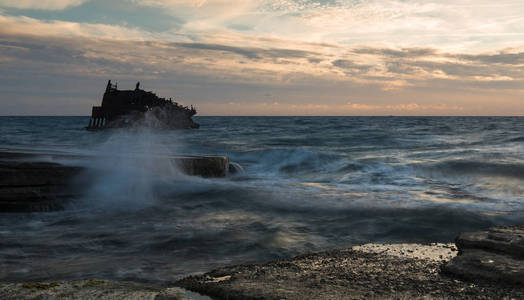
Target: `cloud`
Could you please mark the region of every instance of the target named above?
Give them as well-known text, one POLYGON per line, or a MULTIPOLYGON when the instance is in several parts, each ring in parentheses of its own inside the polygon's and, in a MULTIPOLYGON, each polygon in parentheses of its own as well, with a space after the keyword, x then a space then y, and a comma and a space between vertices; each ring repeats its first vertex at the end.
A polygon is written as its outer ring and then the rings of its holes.
POLYGON ((15 35, 28 36, 26 35, 43 36, 68 37, 84 37, 88 38, 93 37, 106 38, 110 38, 119 40, 130 39, 140 40, 146 38, 151 39, 155 36, 148 32, 140 30, 117 25, 111 25, 87 23, 81 23, 65 21, 44 21, 33 18, 22 16, 15 17, 2 15, 0 13, 0 34, 13 36, 15 35))
MULTIPOLYGON (((500 1, 496 3, 486 0, 444 1, 432 2, 417 0, 377 0, 363 1, 359 0, 325 1, 281 0, 277 1, 261 0, 201 0, 197 1, 183 0, 128 0, 134 6, 158 9, 180 22, 176 33, 191 35, 196 42, 217 43, 206 38, 210 35, 225 34, 230 36, 236 34, 260 38, 273 38, 287 40, 326 43, 345 46, 399 47, 410 48, 446 49, 453 52, 487 51, 518 45, 524 36, 520 26, 524 18, 515 12, 524 10, 524 3, 517 1, 500 1)), ((242 43, 247 42, 245 38, 236 42, 242 43)), ((404 54, 403 51, 389 55, 404 54)))
MULTIPOLYGON (((240 0, 232 0, 228 1, 224 0, 129 0, 136 5, 143 7, 152 7, 159 8, 177 18, 184 20, 185 26, 185 30, 194 32, 205 31, 209 32, 218 31, 222 31, 227 28, 226 24, 230 24, 235 20, 251 15, 256 11, 260 1, 240 0)), ((245 19, 235 25, 245 28, 250 28, 249 24, 249 19, 245 19)))
POLYGON ((412 48, 405 48, 399 49, 383 48, 361 47, 362 48, 357 48, 353 50, 354 53, 359 54, 368 54, 386 56, 396 58, 415 58, 422 57, 437 56, 437 50, 432 48, 420 48, 416 47, 412 48))
MULTIPOLYGON (((64 91, 63 83, 69 83, 68 92, 72 98, 89 99, 100 84, 111 78, 132 86, 132 81, 138 80, 152 84, 152 88, 167 97, 180 94, 185 98, 184 102, 199 104, 205 114, 370 114, 449 114, 524 113, 522 98, 524 82, 524 51, 518 46, 476 52, 419 45, 415 47, 365 44, 344 44, 334 40, 286 38, 286 34, 246 34, 228 30, 199 34, 192 32, 186 27, 180 31, 153 32, 124 24, 114 25, 52 20, 41 20, 24 16, 10 16, 0 13, 0 72, 2 101, 15 96, 34 100, 60 98, 57 91, 64 91), (78 81, 85 85, 77 91, 78 81), (348 104, 348 95, 355 98, 348 104), (34 88, 28 89, 25 81, 34 88), (228 110, 224 105, 230 101, 228 110)), ((187 9, 206 10, 212 3, 206 2, 187 9)), ((91 103, 83 102, 78 111, 83 111, 91 103)), ((270 12, 269 21, 280 10, 270 12)), ((283 18, 290 22, 290 18, 285 11, 283 18)), ((309 4, 304 6, 304 12, 309 10, 309 4)), ((331 9, 330 4, 321 9, 331 9)), ((224 5, 217 1, 214 5, 224 5)))
POLYGON ((63 10, 71 7, 78 6, 91 0, 2 0, 0 3, 0 7, 5 7, 19 9, 42 10, 63 10))
POLYGON ((501 52, 499 53, 491 54, 487 54, 473 55, 467 54, 457 55, 456 57, 459 59, 474 62, 480 62, 486 64, 491 64, 524 65, 524 52, 511 53, 501 52))
POLYGON ((350 60, 340 59, 339 59, 332 62, 332 65, 345 70, 352 74, 357 73, 364 73, 368 71, 373 67, 372 65, 358 64, 350 60))
POLYGON ((276 84, 299 84, 316 80, 347 82, 378 85, 382 90, 397 90, 408 87, 429 86, 436 80, 451 79, 465 86, 471 85, 474 80, 481 81, 488 87, 490 82, 513 81, 523 80, 524 74, 522 68, 524 53, 515 48, 511 53, 506 50, 475 54, 451 53, 432 48, 348 47, 333 47, 329 45, 289 41, 284 49, 281 40, 251 38, 249 43, 257 46, 239 46, 232 42, 238 35, 228 38, 223 34, 216 40, 222 43, 171 41, 167 37, 136 29, 130 29, 123 26, 55 21, 43 21, 26 17, 8 17, 0 15, 0 46, 5 54, 3 60, 19 60, 20 64, 32 62, 73 64, 94 70, 107 69, 110 65, 116 70, 128 71, 137 70, 151 74, 169 73, 174 70, 214 77, 220 80, 242 82, 272 82, 276 84))
POLYGON ((280 49, 274 48, 266 49, 250 47, 240 47, 224 45, 215 44, 193 43, 172 43, 173 46, 194 49, 214 51, 223 52, 228 52, 240 55, 246 58, 256 60, 264 58, 309 58, 307 57, 318 55, 318 53, 300 50, 288 49, 280 49))
MULTIPOLYGON (((500 1, 496 3, 486 0, 444 1, 432 2, 413 0, 363 1, 359 0, 325 1, 282 0, 278 1, 258 0, 116 0, 112 1, 93 1, 93 6, 105 17, 96 19, 105 24, 116 21, 111 15, 103 15, 109 12, 120 13, 125 17, 117 18, 127 28, 139 28, 176 35, 185 35, 194 42, 221 43, 216 40, 208 40, 210 36, 224 35, 242 37, 235 46, 247 46, 247 36, 258 38, 269 38, 285 40, 333 44, 338 46, 395 47, 415 49, 422 46, 429 49, 446 49, 452 52, 489 51, 519 45, 524 36, 521 27, 524 17, 514 12, 524 11, 524 3, 520 1, 500 1), (141 10, 156 11, 159 18, 149 17, 146 23, 137 13, 141 10)), ((79 5, 89 0, 3 0, 0 6, 11 8, 36 9, 64 9, 79 5)), ((94 7, 79 7, 75 14, 33 14, 33 16, 56 21, 70 21, 94 7)), ((31 16, 29 11, 15 12, 8 10, 12 14, 31 16)), ((402 51, 388 55, 406 54, 402 51)))

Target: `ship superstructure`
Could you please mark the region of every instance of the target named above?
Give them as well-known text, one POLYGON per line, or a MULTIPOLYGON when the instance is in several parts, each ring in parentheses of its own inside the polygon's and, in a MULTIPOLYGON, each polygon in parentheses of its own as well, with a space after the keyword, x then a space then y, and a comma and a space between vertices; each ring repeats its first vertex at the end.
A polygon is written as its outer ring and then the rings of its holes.
POLYGON ((160 128, 185 129, 186 128, 199 128, 199 124, 194 122, 192 118, 196 113, 196 109, 192 106, 189 107, 181 105, 169 99, 161 98, 152 92, 140 89, 140 84, 138 81, 134 90, 118 90, 117 85, 113 85, 109 79, 104 93, 101 106, 94 106, 92 109, 92 115, 86 129, 91 130, 95 130, 109 128, 115 128, 141 126, 160 128))

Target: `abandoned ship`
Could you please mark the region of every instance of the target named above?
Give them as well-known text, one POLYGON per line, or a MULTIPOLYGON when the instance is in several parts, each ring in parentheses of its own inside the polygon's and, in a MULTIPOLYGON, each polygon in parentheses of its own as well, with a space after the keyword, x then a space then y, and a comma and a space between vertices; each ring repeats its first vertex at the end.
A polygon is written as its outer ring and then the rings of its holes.
POLYGON ((142 126, 156 128, 179 129, 199 128, 199 124, 193 121, 192 118, 196 113, 196 109, 192 106, 191 107, 183 106, 169 99, 161 98, 152 92, 142 90, 138 81, 134 90, 118 90, 116 83, 114 86, 109 79, 103 97, 101 106, 93 106, 92 113, 87 130, 96 130, 108 128, 117 128, 142 126))

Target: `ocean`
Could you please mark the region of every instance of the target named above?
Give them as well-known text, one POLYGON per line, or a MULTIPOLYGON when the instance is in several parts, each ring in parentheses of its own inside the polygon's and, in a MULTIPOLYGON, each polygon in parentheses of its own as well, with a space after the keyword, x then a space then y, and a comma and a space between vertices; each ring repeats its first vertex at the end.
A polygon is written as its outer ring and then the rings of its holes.
POLYGON ((452 242, 460 232, 480 230, 489 226, 524 223, 524 117, 194 117, 201 126, 198 130, 159 130, 137 129, 90 132, 85 130, 89 117, 0 117, 0 149, 40 152, 44 160, 88 167, 91 171, 81 197, 63 211, 39 213, 0 213, 0 280, 16 281, 100 278, 168 283, 185 276, 232 264, 264 262, 311 252, 348 247, 369 242, 391 243, 404 242, 452 242), (244 168, 244 172, 224 178, 205 179, 181 174, 168 158, 174 154, 223 154, 244 168), (62 159, 49 155, 54 153, 67 154, 62 159))

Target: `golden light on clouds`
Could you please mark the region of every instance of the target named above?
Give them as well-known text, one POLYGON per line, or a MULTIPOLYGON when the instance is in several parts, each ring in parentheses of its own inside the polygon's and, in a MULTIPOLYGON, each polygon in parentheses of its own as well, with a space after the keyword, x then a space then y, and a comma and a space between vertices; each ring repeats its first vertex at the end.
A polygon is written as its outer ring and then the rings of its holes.
POLYGON ((34 9, 43 10, 62 10, 71 7, 78 6, 90 0, 2 0, 0 3, 2 6, 7 7, 19 9, 29 9, 36 10, 34 9))
POLYGON ((138 79, 168 97, 175 95, 182 97, 184 102, 197 104, 200 114, 221 115, 513 115, 524 115, 524 29, 520 25, 524 20, 524 2, 504 1, 495 5, 487 1, 334 1, 228 1, 122 0, 109 3, 98 1, 27 1, 0 1, 0 56, 3 102, 16 98, 19 103, 9 103, 9 114, 45 114, 56 110, 56 88, 66 86, 67 92, 57 96, 70 99, 68 113, 86 114, 104 82, 109 78, 130 85, 138 79), (41 103, 41 112, 27 107, 34 102, 41 103))

